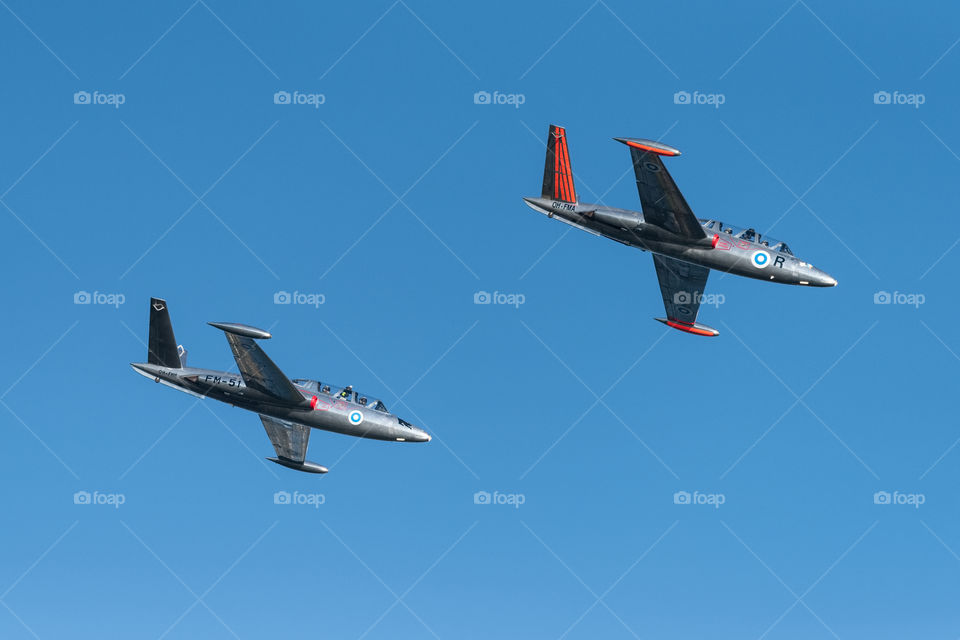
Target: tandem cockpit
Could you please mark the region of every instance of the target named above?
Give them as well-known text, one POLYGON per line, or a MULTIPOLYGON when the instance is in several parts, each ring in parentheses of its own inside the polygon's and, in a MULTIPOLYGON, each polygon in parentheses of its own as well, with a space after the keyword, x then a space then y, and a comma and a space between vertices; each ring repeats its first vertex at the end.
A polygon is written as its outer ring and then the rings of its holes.
POLYGON ((380 400, 353 389, 352 385, 341 387, 324 383, 320 381, 304 379, 293 379, 293 384, 309 394, 323 394, 333 398, 340 399, 384 413, 390 413, 384 403, 380 400))
POLYGON ((705 220, 701 219, 700 221, 703 227, 707 230, 719 234, 725 234, 740 239, 759 244, 773 251, 793 256, 794 254, 785 242, 778 240, 767 235, 760 234, 754 228, 740 228, 730 225, 725 225, 722 221, 714 220, 705 220))

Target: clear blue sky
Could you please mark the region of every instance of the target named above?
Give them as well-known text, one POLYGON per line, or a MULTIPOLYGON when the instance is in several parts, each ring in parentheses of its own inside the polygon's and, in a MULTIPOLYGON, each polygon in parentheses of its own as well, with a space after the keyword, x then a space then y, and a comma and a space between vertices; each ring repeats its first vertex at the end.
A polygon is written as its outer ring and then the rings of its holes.
POLYGON ((2 638, 247 638, 286 634, 349 638, 659 638, 952 638, 960 634, 960 564, 957 292, 960 127, 957 123, 960 9, 901 3, 762 2, 596 3, 248 3, 35 3, 5 0, 0 5, 2 103, 0 181, 5 350, 0 381, 4 524, 0 533, 0 630, 2 638), (669 330, 650 319, 663 313, 651 257, 536 215, 520 199, 539 194, 547 125, 566 125, 580 197, 639 209, 627 153, 611 136, 657 137, 685 152, 668 165, 696 214, 769 231, 840 281, 836 290, 801 289, 713 275, 707 289, 724 300, 700 313, 722 336, 706 340, 669 330), (314 431, 308 458, 332 467, 327 477, 298 474, 263 461, 273 451, 256 416, 148 383, 127 365, 144 359, 149 296, 168 299, 177 336, 197 366, 232 368, 229 348, 207 320, 243 322, 273 331, 264 348, 289 375, 355 384, 436 437, 427 445, 382 443, 314 431), (523 295, 521 307, 473 304, 479 291, 523 295), (280 291, 323 295, 322 306, 273 304, 280 291), (480 90, 523 104, 474 104, 480 90), (523 505, 474 503, 482 490, 523 505), (722 105, 675 104, 680 91, 722 105), (73 503, 80 491, 121 506, 73 503), (280 491, 319 503, 274 504, 280 491), (719 505, 674 503, 682 491, 719 505), (292 97, 323 104, 274 104, 280 90, 292 97), (73 304, 77 292, 102 294, 90 304, 73 304), (105 104, 74 104, 77 91, 105 104))

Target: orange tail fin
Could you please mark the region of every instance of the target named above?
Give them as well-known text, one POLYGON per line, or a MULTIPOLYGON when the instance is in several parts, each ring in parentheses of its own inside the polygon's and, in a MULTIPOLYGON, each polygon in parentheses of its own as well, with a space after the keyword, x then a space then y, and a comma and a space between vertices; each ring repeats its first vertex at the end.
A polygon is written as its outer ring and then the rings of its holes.
POLYGON ((549 131, 545 164, 542 197, 575 204, 577 201, 565 129, 551 124, 549 131))

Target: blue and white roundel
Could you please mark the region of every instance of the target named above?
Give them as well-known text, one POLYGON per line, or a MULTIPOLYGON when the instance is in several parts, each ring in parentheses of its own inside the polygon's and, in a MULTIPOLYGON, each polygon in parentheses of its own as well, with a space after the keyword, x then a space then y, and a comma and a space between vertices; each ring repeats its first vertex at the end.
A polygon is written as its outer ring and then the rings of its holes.
POLYGON ((760 250, 756 250, 751 257, 751 261, 754 266, 761 269, 765 268, 768 266, 770 259, 770 255, 766 251, 760 250))
POLYGON ((350 423, 354 425, 358 425, 362 423, 364 419, 362 412, 356 410, 349 413, 349 419, 350 423))

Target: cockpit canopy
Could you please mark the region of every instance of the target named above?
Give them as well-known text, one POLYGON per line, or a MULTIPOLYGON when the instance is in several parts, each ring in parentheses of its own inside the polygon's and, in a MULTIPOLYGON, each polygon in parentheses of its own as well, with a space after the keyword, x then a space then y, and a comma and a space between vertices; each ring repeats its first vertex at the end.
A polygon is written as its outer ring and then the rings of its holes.
POLYGON ((707 229, 717 233, 723 233, 741 239, 759 244, 773 251, 792 256, 794 255, 786 243, 766 235, 762 235, 752 228, 745 229, 729 225, 724 225, 723 221, 711 220, 701 220, 701 224, 707 229))
POLYGON ((320 381, 304 379, 292 379, 294 385, 306 392, 314 395, 323 394, 335 398, 342 399, 349 402, 378 411, 385 413, 389 413, 386 406, 381 400, 352 389, 352 387, 341 387, 324 383, 320 381))

